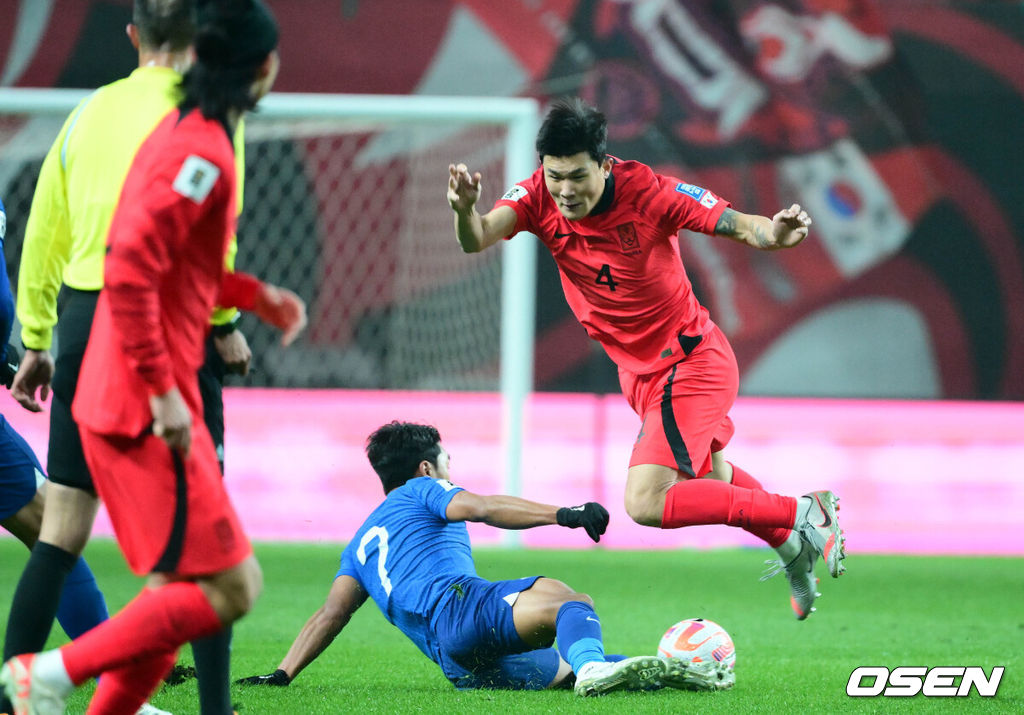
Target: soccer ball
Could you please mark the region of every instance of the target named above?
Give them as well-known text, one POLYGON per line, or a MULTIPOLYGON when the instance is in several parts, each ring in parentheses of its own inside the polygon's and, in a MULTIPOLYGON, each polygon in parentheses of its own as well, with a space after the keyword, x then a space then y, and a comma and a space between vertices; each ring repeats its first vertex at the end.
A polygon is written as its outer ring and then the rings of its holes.
POLYGON ((734 667, 736 656, 733 640, 723 627, 712 621, 700 618, 681 621, 671 626, 662 637, 658 647, 659 655, 678 658, 694 662, 716 661, 725 663, 730 669, 734 667))

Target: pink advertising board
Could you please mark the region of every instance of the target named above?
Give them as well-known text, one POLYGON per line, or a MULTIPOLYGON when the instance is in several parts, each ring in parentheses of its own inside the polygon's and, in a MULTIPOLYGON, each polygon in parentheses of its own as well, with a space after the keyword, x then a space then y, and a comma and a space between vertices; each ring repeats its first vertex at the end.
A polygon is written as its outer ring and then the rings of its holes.
MULTIPOLYGON (((851 552, 1024 555, 1024 404, 1007 403, 859 401, 744 398, 731 412, 738 430, 726 454, 773 491, 793 495, 828 487, 841 496, 841 516, 851 552)), ((345 542, 384 495, 363 454, 364 439, 375 427, 394 419, 436 424, 452 457, 452 481, 483 494, 503 491, 499 397, 489 393, 456 393, 229 389, 226 394, 228 488, 254 540, 345 542)), ((625 515, 622 499, 629 453, 640 423, 619 395, 537 394, 528 405, 521 496, 563 506, 596 499, 606 505, 613 518, 601 545, 608 548, 701 548, 760 544, 746 532, 726 527, 699 527, 670 531, 639 527, 625 515)), ((3 414, 45 459, 47 417, 24 412, 5 394, 0 400, 3 414)), ((591 545, 583 532, 547 527, 517 533, 521 544, 530 547, 573 548, 591 545)), ((474 523, 470 527, 475 545, 504 543, 504 532, 474 523)), ((111 534, 109 523, 102 510, 94 533, 111 534)))

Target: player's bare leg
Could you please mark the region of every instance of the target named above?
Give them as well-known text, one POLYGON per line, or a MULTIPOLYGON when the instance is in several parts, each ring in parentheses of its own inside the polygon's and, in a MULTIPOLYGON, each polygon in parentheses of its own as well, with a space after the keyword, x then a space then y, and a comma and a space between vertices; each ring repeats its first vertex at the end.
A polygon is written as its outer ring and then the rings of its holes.
POLYGON ((88 491, 51 482, 47 488, 45 509, 39 535, 39 540, 62 549, 76 556, 80 555, 88 541, 99 505, 99 498, 88 491))
POLYGON ((43 494, 38 490, 32 500, 12 515, 0 521, 0 525, 26 545, 30 550, 36 541, 41 527, 44 505, 43 494))
POLYGON ((662 527, 664 515, 666 499, 669 490, 682 479, 678 470, 661 465, 650 464, 634 465, 629 468, 625 490, 625 508, 630 517, 638 524, 655 527, 662 527))

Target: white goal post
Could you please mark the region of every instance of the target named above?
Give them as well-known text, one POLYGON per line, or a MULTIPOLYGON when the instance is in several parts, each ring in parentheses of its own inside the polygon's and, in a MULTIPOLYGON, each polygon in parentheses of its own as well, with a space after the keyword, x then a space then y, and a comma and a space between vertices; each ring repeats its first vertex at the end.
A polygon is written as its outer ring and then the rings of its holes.
MULTIPOLYGON (((464 160, 452 150, 490 145, 481 155, 495 154, 501 175, 485 179, 499 194, 514 182, 528 177, 536 168, 534 141, 539 115, 538 102, 525 98, 483 97, 436 97, 409 95, 346 95, 271 93, 247 120, 246 140, 282 133, 335 134, 334 143, 341 134, 360 134, 359 151, 366 155, 366 135, 374 135, 371 150, 380 155, 397 155, 413 144, 434 143, 437 154, 430 157, 430 184, 420 191, 432 211, 445 209, 442 187, 448 161, 464 160), (456 135, 464 127, 494 127, 503 132, 496 138, 462 140, 456 135), (379 133, 398 133, 415 124, 416 140, 393 136, 381 145, 379 133), (443 155, 449 158, 435 166, 443 155)), ((402 373, 401 384, 378 383, 379 388, 500 389, 503 404, 502 431, 505 490, 512 495, 521 491, 524 412, 533 381, 536 244, 524 237, 500 247, 500 271, 493 276, 501 282, 500 317, 490 321, 500 323, 500 350, 496 350, 498 379, 493 386, 480 364, 465 366, 465 375, 452 385, 445 382, 442 365, 426 375, 402 373)), ((88 92, 81 90, 0 88, 0 194, 10 207, 11 200, 2 193, 11 189, 14 173, 26 174, 25 161, 41 161, 40 147, 47 147, 58 131, 61 121, 88 92), (29 143, 18 134, 32 121, 43 123, 37 139, 29 143)), ((310 376, 310 386, 331 386, 331 377, 318 374, 310 376)), ((308 365, 322 364, 333 358, 322 352, 310 354, 308 365)), ((243 223, 253 203, 259 208, 259 197, 250 202, 248 182, 243 223)), ((252 158, 247 147, 247 176, 252 177, 252 158)), ((415 353, 406 359, 411 364, 424 359, 415 353)), ((244 232, 239 261, 247 252, 244 232)), ((283 353, 279 356, 269 347, 273 359, 288 360, 283 353)), ((432 217, 431 228, 438 228, 440 215, 432 217)), ((448 240, 455 244, 448 215, 448 240)), ((275 253, 267 259, 271 267, 277 259, 275 253)), ((414 312, 406 325, 420 318, 414 312)), ((351 174, 354 170, 347 166, 341 173, 351 174)), ((481 198, 482 211, 490 205, 481 198)), ((484 318, 473 318, 478 323, 489 322, 484 318)), ((318 255, 313 261, 331 260, 318 255)), ((339 296, 335 302, 341 306, 345 301, 339 296)), ((408 302, 419 302, 414 294, 408 302)), ((478 362, 488 363, 486 354, 478 362)), ((389 355, 387 345, 380 352, 389 355)))

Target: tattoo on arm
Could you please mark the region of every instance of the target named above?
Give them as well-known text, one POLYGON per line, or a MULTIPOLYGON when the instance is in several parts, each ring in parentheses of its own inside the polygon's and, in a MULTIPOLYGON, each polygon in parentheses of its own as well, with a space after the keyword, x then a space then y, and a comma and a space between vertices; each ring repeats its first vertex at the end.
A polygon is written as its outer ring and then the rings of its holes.
POLYGON ((718 220, 714 229, 714 233, 718 235, 731 236, 735 237, 737 229, 737 212, 730 208, 726 208, 718 220))
POLYGON ((757 247, 763 249, 769 247, 772 243, 772 241, 763 225, 757 224, 753 224, 752 230, 755 243, 757 247))

